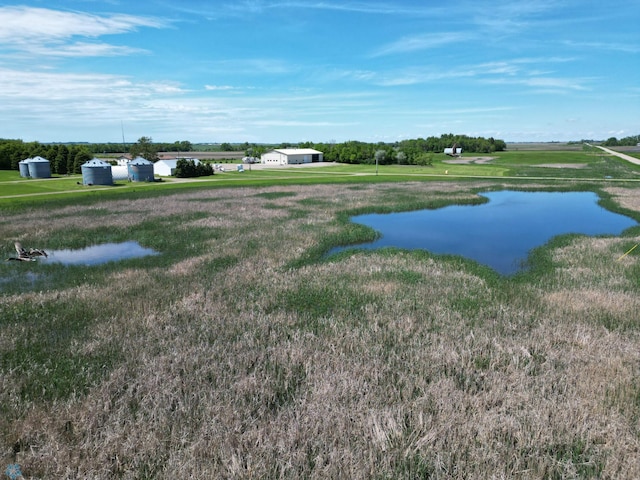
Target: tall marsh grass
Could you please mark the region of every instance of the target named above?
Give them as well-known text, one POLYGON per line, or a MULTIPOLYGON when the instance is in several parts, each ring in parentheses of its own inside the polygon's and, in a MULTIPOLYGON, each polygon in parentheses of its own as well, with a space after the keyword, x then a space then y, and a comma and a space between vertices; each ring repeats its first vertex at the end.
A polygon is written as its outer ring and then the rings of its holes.
MULTIPOLYGON (((498 187, 487 183, 428 183, 297 186, 201 190, 145 199, 132 197, 85 209, 77 204, 5 215, 2 225, 7 253, 15 240, 41 248, 79 247, 112 239, 136 240, 159 251, 162 255, 95 267, 75 268, 8 261, 0 267, 0 330, 0 442, 5 463, 19 463, 25 478, 571 478, 640 478, 640 341, 638 319, 638 251, 618 260, 640 237, 570 237, 539 252, 543 267, 506 279, 462 259, 395 250, 359 252, 323 259, 322 254, 336 242, 354 242, 372 233, 346 224, 349 213, 381 208, 394 209, 436 206, 448 201, 478 202, 474 190, 498 187), (29 273, 36 281, 13 283, 29 273)), ((640 192, 618 187, 607 192, 628 211, 640 212, 640 192)))

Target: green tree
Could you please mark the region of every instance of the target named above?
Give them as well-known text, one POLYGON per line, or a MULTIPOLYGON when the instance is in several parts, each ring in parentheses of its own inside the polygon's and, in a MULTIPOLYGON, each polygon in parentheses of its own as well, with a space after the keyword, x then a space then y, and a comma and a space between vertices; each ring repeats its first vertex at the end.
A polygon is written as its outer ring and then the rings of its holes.
POLYGON ((430 153, 425 153, 420 155, 415 159, 415 163, 416 165, 425 166, 432 166, 433 162, 433 152, 428 152, 430 153))
POLYGON ((68 173, 67 170, 67 159, 69 155, 68 148, 64 145, 60 145, 58 152, 55 158, 50 159, 53 166, 53 170, 55 173, 63 175, 68 173))
MULTIPOLYGON (((85 148, 80 148, 77 152, 73 158, 73 165, 72 169, 67 172, 70 173, 81 173, 81 166, 85 163, 92 159, 92 156, 89 150, 85 148)), ((70 154, 69 158, 72 158, 70 154)))
POLYGON ((136 143, 131 146, 130 151, 132 158, 135 158, 139 156, 144 158, 149 161, 154 162, 159 161, 158 153, 158 149, 156 145, 152 141, 151 137, 146 137, 142 136, 136 143))
POLYGON ((179 159, 176 164, 176 167, 174 175, 178 178, 189 178, 197 176, 195 163, 193 160, 183 159, 179 159))
POLYGON ((385 150, 377 150, 374 155, 376 167, 376 175, 378 172, 378 165, 381 164, 385 164, 386 152, 385 150))
POLYGON ((212 166, 208 163, 200 162, 197 165, 194 160, 188 159, 179 159, 177 162, 175 172, 175 176, 179 178, 185 178, 205 176, 213 175, 214 174, 212 166))

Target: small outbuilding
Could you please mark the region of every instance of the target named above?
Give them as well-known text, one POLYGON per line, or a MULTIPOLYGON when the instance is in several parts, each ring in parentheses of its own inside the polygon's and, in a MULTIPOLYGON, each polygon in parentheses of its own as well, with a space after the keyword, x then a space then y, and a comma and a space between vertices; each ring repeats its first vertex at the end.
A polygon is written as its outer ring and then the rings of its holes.
POLYGON ((318 162, 323 162, 323 153, 314 149, 306 148, 300 149, 294 148, 296 149, 277 149, 267 152, 261 156, 261 163, 269 165, 281 165, 302 164, 318 162))
POLYGON ((109 163, 94 157, 93 159, 81 165, 81 169, 83 180, 83 185, 113 185, 112 167, 109 163))
POLYGON ((129 181, 136 182, 154 182, 154 164, 142 157, 138 157, 127 163, 129 181))

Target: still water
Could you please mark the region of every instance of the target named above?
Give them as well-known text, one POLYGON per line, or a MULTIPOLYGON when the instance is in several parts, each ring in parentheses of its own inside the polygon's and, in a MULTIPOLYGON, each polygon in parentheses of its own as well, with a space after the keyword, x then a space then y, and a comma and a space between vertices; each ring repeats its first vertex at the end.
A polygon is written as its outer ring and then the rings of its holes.
POLYGON ((530 250, 546 243, 553 237, 571 233, 589 235, 617 235, 629 228, 637 225, 636 221, 626 216, 611 212, 598 205, 598 196, 592 192, 534 192, 500 191, 480 194, 490 200, 482 205, 455 205, 433 210, 425 210, 387 214, 369 214, 352 217, 352 221, 372 228, 381 233, 381 238, 371 243, 333 249, 330 253, 356 248, 363 249, 376 249, 384 247, 395 247, 409 249, 424 249, 436 254, 449 254, 460 255, 489 266, 501 274, 509 275, 523 269, 530 250))
POLYGON ((154 255, 158 253, 152 249, 143 247, 139 243, 132 241, 118 243, 109 243, 91 246, 83 249, 72 250, 70 249, 47 251, 48 257, 40 257, 39 261, 46 263, 61 263, 67 265, 86 265, 88 266, 102 264, 108 262, 154 255))

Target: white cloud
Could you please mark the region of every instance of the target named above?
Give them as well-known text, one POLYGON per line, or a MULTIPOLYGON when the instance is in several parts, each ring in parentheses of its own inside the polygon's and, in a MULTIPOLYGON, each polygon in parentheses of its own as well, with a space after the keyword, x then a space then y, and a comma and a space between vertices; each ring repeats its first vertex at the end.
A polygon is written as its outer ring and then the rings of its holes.
POLYGON ((143 50, 121 46, 116 46, 100 43, 70 42, 73 37, 95 38, 106 35, 120 34, 134 31, 141 27, 162 28, 167 26, 166 22, 153 18, 119 14, 108 16, 102 16, 78 12, 70 12, 41 8, 35 8, 23 6, 0 7, 0 45, 5 49, 5 54, 13 52, 36 56, 44 55, 62 57, 113 56, 144 52, 143 50))
POLYGON ((264 15, 268 10, 284 10, 288 9, 330 11, 376 15, 393 15, 429 17, 448 14, 450 10, 444 7, 438 7, 415 5, 403 5, 390 1, 386 2, 356 1, 335 2, 329 1, 311 1, 289 0, 266 2, 251 0, 245 0, 224 3, 218 2, 213 9, 200 8, 196 9, 185 4, 174 2, 170 7, 184 13, 202 15, 212 18, 224 16, 264 15))
POLYGON ((640 53, 640 45, 634 42, 625 43, 613 42, 585 42, 565 41, 564 44, 570 47, 582 50, 586 49, 591 50, 616 51, 618 52, 635 54, 640 53))
POLYGON ((119 46, 103 43, 91 43, 79 42, 73 44, 54 46, 50 47, 38 45, 32 45, 29 50, 29 55, 35 55, 47 58, 56 57, 101 57, 122 56, 136 54, 147 54, 150 52, 143 49, 133 48, 125 46, 119 46))
MULTIPOLYGON (((24 103, 21 109, 28 110, 36 110, 46 104, 58 104, 66 110, 80 106, 89 110, 97 111, 104 108, 109 109, 119 104, 125 104, 134 100, 145 99, 155 95, 170 95, 186 93, 180 86, 170 82, 144 82, 136 83, 124 76, 104 74, 93 74, 61 73, 37 71, 24 71, 0 68, 0 105, 5 105, 9 102, 19 100, 24 103)), ((8 110, 7 115, 12 114, 8 110)))
POLYGON ((378 57, 387 55, 404 53, 441 47, 448 44, 466 41, 472 38, 471 34, 456 32, 449 32, 447 33, 433 33, 408 36, 402 38, 395 42, 381 47, 372 53, 371 57, 378 57))
POLYGON ((210 91, 230 91, 235 90, 238 88, 233 86, 223 85, 219 86, 215 85, 205 85, 205 90, 210 91))
POLYGON ((160 28, 166 26, 164 22, 158 19, 127 15, 99 16, 85 13, 60 11, 42 8, 22 7, 0 7, 0 23, 3 27, 0 31, 0 42, 18 42, 26 40, 49 40, 69 38, 73 36, 98 37, 103 35, 124 33, 132 31, 140 27, 149 27, 160 28))
POLYGON ((216 61, 211 63, 212 67, 219 71, 231 72, 235 74, 250 75, 262 75, 260 74, 276 75, 289 74, 299 70, 301 68, 287 61, 271 58, 240 58, 238 59, 233 59, 216 61))
POLYGON ((565 93, 571 91, 587 91, 591 89, 585 85, 591 80, 586 78, 568 78, 556 77, 535 76, 527 78, 520 77, 518 78, 505 78, 485 79, 485 83, 509 85, 518 85, 528 87, 541 93, 565 93))

